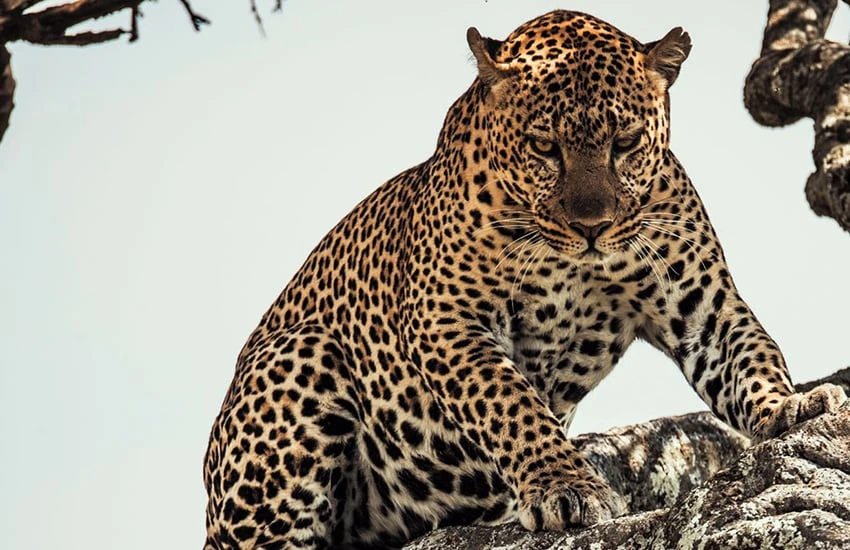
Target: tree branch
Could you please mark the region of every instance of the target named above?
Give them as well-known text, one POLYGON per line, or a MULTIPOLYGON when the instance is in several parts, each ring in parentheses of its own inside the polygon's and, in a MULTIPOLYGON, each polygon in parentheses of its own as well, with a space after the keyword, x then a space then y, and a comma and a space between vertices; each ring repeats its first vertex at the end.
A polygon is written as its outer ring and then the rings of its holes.
MULTIPOLYGON (((136 8, 143 0, 76 0, 76 1, 25 14, 18 12, 0 15, 0 43, 24 40, 33 43, 50 45, 55 44, 78 44, 86 39, 75 39, 73 35, 66 35, 68 28, 86 21, 103 17, 124 9, 136 8)), ((121 28, 97 33, 79 33, 85 36, 100 35, 93 43, 116 38, 125 32, 121 28), (102 32, 108 33, 105 37, 102 32)))
POLYGON ((97 32, 83 32, 75 34, 65 34, 49 41, 41 42, 45 45, 62 45, 85 46, 117 39, 121 36, 133 32, 120 29, 114 29, 110 30, 97 32))
MULTIPOLYGON (((64 4, 48 7, 38 11, 25 13, 19 8, 10 12, 0 7, 0 44, 18 40, 47 45, 86 45, 115 39, 125 34, 130 35, 130 40, 134 41, 138 36, 139 5, 146 0, 76 0, 64 4), (68 34, 68 29, 76 25, 112 14, 125 9, 131 10, 131 26, 130 30, 116 29, 93 32, 89 31, 72 34, 68 34)), ((188 0, 180 0, 187 12, 194 29, 198 32, 202 25, 211 23, 208 19, 194 11, 188 0)), ((39 2, 31 0, 0 0, 4 2, 23 2, 19 5, 33 6, 39 2)))
POLYGON ((10 55, 4 44, 0 44, 0 139, 1 141, 9 124, 10 116, 14 106, 14 100, 15 81, 12 74, 10 58, 10 55))
POLYGON ((768 126, 784 126, 805 117, 812 118, 815 124, 815 143, 812 154, 816 170, 810 175, 806 184, 806 193, 810 206, 817 215, 833 217, 844 230, 850 231, 850 47, 823 38, 838 0, 771 0, 760 57, 755 61, 745 83, 744 102, 751 115, 758 123, 768 126))

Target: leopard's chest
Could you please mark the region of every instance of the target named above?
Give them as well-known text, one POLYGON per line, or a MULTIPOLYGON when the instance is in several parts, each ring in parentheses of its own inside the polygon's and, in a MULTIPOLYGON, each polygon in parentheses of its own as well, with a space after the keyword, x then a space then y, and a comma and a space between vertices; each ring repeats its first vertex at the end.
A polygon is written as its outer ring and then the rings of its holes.
POLYGON ((577 277, 570 282, 542 280, 526 287, 520 298, 509 304, 510 327, 506 332, 510 340, 508 347, 515 362, 553 409, 564 408, 559 404, 577 402, 611 370, 636 335, 637 317, 624 288, 609 281, 577 277))

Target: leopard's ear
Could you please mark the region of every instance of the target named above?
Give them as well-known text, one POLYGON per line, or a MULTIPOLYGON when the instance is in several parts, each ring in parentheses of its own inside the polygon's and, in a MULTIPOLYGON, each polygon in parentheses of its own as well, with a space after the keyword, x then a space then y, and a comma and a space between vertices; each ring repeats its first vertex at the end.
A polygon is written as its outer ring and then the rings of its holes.
POLYGON ((467 41, 474 57, 477 63, 479 77, 487 86, 492 87, 512 74, 510 67, 504 63, 498 63, 493 59, 502 43, 500 41, 485 37, 482 37, 478 30, 474 27, 470 27, 467 31, 467 41))
POLYGON ((644 51, 646 55, 646 67, 661 77, 665 89, 669 88, 677 78, 682 64, 688 56, 692 46, 689 34, 680 27, 676 27, 670 31, 661 39, 655 42, 649 43, 644 46, 644 51))

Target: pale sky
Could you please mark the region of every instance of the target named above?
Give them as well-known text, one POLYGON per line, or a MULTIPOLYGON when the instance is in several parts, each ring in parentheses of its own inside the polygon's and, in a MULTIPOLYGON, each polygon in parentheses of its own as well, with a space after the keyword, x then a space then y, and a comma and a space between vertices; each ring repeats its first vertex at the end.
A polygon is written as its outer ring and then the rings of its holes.
MULTIPOLYGON (((261 38, 245 2, 194 2, 214 24, 196 35, 176 0, 145 4, 139 43, 117 42, 85 49, 12 45, 12 58, 18 89, 10 128, 0 146, 0 485, 0 549, 197 549, 203 545, 205 494, 200 473, 208 434, 231 377, 237 353, 260 317, 324 233, 382 181, 431 155, 445 111, 476 75, 465 41, 466 27, 476 25, 483 34, 501 39, 522 22, 559 6, 588 11, 646 42, 681 24, 691 34, 695 47, 672 91, 672 146, 697 186, 720 236, 739 289, 783 350, 795 381, 814 379, 848 365, 846 276, 850 270, 850 237, 831 220, 814 217, 804 200, 803 185, 812 168, 810 121, 776 131, 757 126, 742 107, 742 83, 759 49, 768 2, 691 2, 575 1, 568 3, 520 0, 343 1, 287 0, 282 13, 265 17, 267 38, 261 38)), ((670 360, 641 343, 629 351, 613 374, 579 406, 572 433, 592 431, 705 408, 670 360)), ((850 21, 842 4, 831 36, 846 43, 850 21)), ((264 14, 273 3, 258 0, 264 14)))

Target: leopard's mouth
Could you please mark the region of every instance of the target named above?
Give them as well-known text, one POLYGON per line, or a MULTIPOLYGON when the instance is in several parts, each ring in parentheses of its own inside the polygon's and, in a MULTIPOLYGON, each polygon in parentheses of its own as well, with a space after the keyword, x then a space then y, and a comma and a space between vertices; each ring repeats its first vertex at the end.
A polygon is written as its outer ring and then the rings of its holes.
POLYGON ((625 252, 629 249, 629 241, 633 238, 631 234, 625 237, 619 228, 612 228, 612 236, 588 240, 582 237, 575 237, 560 229, 554 231, 543 225, 539 225, 539 233, 552 250, 559 254, 584 263, 600 263, 610 260, 612 256, 625 252))
POLYGON ((551 249, 560 255, 569 257, 574 260, 578 260, 584 263, 594 263, 604 261, 610 257, 611 253, 599 248, 597 242, 589 242, 585 239, 570 239, 553 236, 544 231, 540 231, 543 239, 551 249))
POLYGON ((540 235, 556 253, 582 263, 600 263, 608 261, 614 256, 627 252, 631 242, 640 228, 639 221, 632 216, 616 217, 612 222, 595 224, 596 226, 573 222, 545 213, 541 215, 538 211, 535 215, 535 224, 540 235))

